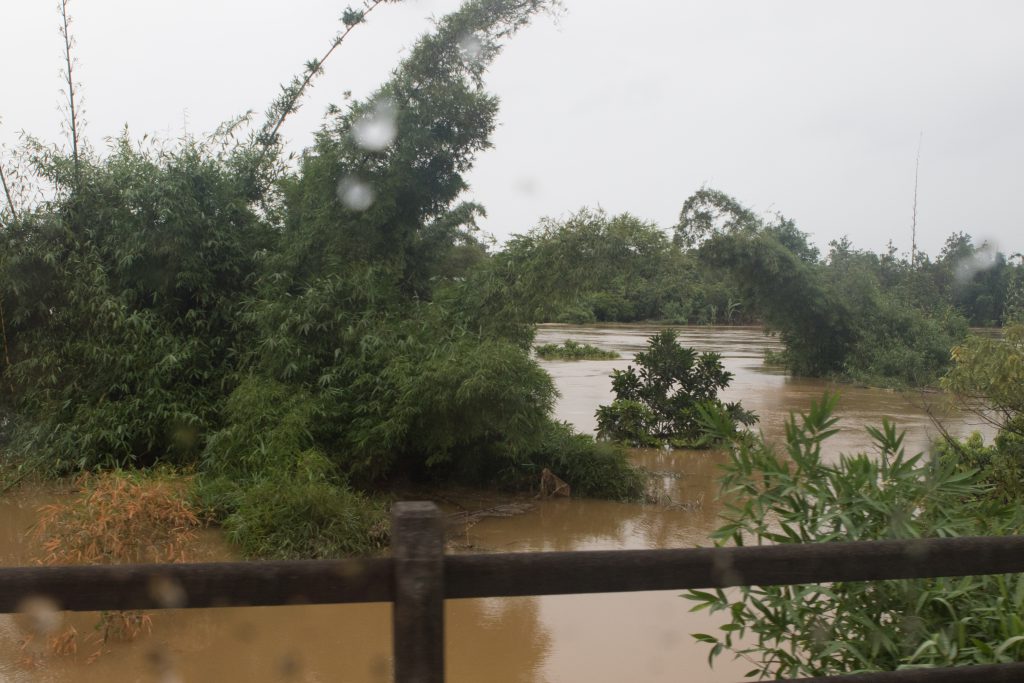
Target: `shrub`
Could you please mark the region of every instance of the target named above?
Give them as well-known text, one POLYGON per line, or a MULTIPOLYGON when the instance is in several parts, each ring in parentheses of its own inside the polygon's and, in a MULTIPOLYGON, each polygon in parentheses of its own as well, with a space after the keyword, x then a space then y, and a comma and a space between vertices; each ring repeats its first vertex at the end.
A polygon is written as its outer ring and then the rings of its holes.
POLYGON ((547 360, 601 360, 616 359, 620 357, 618 352, 611 350, 604 350, 589 344, 581 344, 571 339, 567 339, 563 344, 546 344, 535 347, 535 351, 540 358, 547 360))
POLYGON ((555 322, 565 324, 591 324, 597 322, 597 318, 592 308, 588 305, 578 303, 573 304, 569 304, 558 310, 552 317, 555 322))
POLYGON ((709 445, 704 436, 703 422, 708 411, 725 414, 733 424, 751 425, 757 418, 738 403, 723 404, 717 397, 718 391, 728 386, 733 376, 724 369, 718 354, 707 352, 698 354, 695 349, 681 346, 674 331, 665 330, 649 338, 647 349, 634 357, 639 371, 631 365, 625 371, 615 370, 612 375, 612 387, 616 397, 611 405, 599 407, 597 413, 599 438, 615 440, 638 446, 656 446, 668 444, 679 447, 699 447, 709 445))
MULTIPOLYGON (((729 596, 722 590, 687 592, 686 597, 696 603, 694 608, 726 613, 721 635, 693 634, 700 641, 712 645, 711 659, 728 649, 750 660, 757 667, 749 674, 770 677, 828 676, 866 670, 1014 661, 1024 658, 1024 624, 1019 617, 1024 605, 1024 574, 968 577, 740 588, 729 596)), ((1024 531, 1024 518, 1016 506, 993 505, 975 474, 941 458, 926 459, 923 454, 908 456, 902 448, 903 436, 889 423, 869 429, 881 455, 843 455, 835 465, 822 460, 823 443, 836 432, 835 396, 828 396, 819 404, 812 404, 811 411, 787 421, 785 453, 778 453, 760 438, 749 438, 733 444, 720 489, 728 501, 724 524, 712 534, 716 544, 748 545, 1013 534, 1024 531)))
POLYGON ((930 316, 904 303, 890 298, 880 297, 874 312, 865 312, 860 336, 844 363, 843 371, 849 379, 874 386, 926 386, 935 384, 949 366, 951 349, 967 335, 967 324, 961 316, 950 311, 944 317, 930 316))
POLYGON ((317 559, 369 554, 383 547, 387 539, 387 522, 383 505, 351 489, 336 476, 337 468, 324 456, 313 448, 293 455, 288 461, 266 468, 248 477, 236 478, 229 474, 209 475, 202 478, 194 492, 196 499, 220 521, 228 538, 247 557, 269 559, 317 559))
POLYGON ((566 423, 556 423, 552 427, 542 447, 530 457, 537 476, 546 467, 572 487, 573 494, 578 496, 619 500, 640 500, 645 492, 646 478, 643 472, 630 464, 623 447, 613 444, 596 442, 591 436, 578 434, 566 423))

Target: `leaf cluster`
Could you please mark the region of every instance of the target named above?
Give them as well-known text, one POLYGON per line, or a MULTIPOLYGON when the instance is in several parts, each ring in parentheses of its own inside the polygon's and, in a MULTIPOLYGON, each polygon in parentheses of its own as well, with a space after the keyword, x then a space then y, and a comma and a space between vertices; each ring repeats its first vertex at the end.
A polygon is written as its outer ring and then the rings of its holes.
POLYGON ((638 446, 707 447, 704 425, 708 412, 726 416, 728 424, 753 424, 757 417, 742 408, 739 403, 726 404, 718 399, 718 392, 729 385, 733 375, 725 370, 719 355, 712 352, 698 353, 695 349, 682 346, 675 331, 666 329, 648 339, 647 349, 635 355, 636 368, 632 364, 625 370, 613 370, 612 387, 616 398, 610 405, 598 407, 597 415, 599 438, 621 441, 638 446))
MULTIPOLYGON (((836 583, 687 592, 695 610, 707 609, 727 617, 720 634, 695 634, 696 639, 711 645, 711 659, 728 649, 750 660, 756 667, 749 675, 792 677, 833 675, 862 671, 993 662, 1019 661, 1024 654, 1024 578, 1018 574, 959 578, 836 583)), ((827 396, 807 413, 789 418, 783 453, 759 439, 739 441, 731 451, 721 486, 727 508, 724 523, 714 534, 717 544, 749 545, 1009 534, 1020 533, 1024 520, 1018 509, 991 502, 976 472, 945 459, 905 454, 902 436, 890 422, 869 430, 879 454, 843 455, 834 463, 823 457, 823 446, 836 431, 836 395, 827 396)))

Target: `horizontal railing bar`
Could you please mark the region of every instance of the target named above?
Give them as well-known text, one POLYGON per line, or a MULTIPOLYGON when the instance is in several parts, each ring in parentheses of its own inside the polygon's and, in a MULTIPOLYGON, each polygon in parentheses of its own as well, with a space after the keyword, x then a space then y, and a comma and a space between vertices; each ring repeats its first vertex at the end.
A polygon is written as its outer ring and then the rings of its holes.
POLYGON ((447 598, 490 597, 686 589, 754 585, 784 585, 846 581, 861 581, 1024 572, 1024 536, 1005 536, 797 544, 739 547, 682 549, 589 551, 460 555, 445 557, 445 594, 447 598))
POLYGON ((896 671, 853 674, 793 679, 776 680, 775 683, 995 683, 1020 683, 1024 678, 1024 663, 1015 662, 1003 664, 958 666, 952 667, 907 669, 896 671))
MULTIPOLYGON (((445 556, 444 587, 446 598, 491 597, 687 589, 749 585, 774 585, 975 575, 1024 572, 1024 536, 848 542, 717 548, 512 553, 445 556)), ((0 568, 0 613, 16 611, 26 595, 47 596, 65 610, 80 611, 182 607, 253 606, 393 601, 393 569, 390 557, 340 560, 0 568), (183 600, 166 600, 170 594, 183 596, 183 600)))
POLYGON ((18 611, 27 596, 46 597, 62 610, 81 611, 151 609, 187 607, 191 608, 370 602, 388 602, 393 600, 393 568, 390 558, 359 558, 361 559, 252 562, 23 567, 0 568, 0 614, 18 611))

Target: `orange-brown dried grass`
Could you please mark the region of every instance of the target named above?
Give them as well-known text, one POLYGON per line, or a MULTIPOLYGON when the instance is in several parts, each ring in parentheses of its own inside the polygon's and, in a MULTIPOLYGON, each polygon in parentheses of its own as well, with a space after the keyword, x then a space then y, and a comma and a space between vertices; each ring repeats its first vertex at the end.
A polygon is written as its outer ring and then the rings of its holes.
POLYGON ((168 562, 185 562, 187 547, 196 537, 201 521, 187 500, 188 478, 163 474, 142 474, 115 471, 97 474, 83 474, 75 481, 79 494, 69 501, 43 506, 33 536, 41 551, 38 562, 45 565, 168 562))
MULTIPOLYGON (((41 507, 32 537, 40 551, 35 562, 45 565, 165 562, 185 562, 189 544, 195 540, 202 521, 188 502, 187 491, 192 479, 164 472, 138 473, 115 471, 96 474, 81 474, 75 481, 76 495, 70 500, 41 507)), ((47 651, 57 655, 76 655, 80 643, 98 647, 86 660, 92 662, 103 653, 105 644, 114 641, 131 641, 152 630, 152 618, 147 612, 133 611, 103 611, 93 633, 82 638, 72 625, 47 640, 47 651)), ((23 643, 23 652, 28 651, 34 637, 30 636, 23 643)))

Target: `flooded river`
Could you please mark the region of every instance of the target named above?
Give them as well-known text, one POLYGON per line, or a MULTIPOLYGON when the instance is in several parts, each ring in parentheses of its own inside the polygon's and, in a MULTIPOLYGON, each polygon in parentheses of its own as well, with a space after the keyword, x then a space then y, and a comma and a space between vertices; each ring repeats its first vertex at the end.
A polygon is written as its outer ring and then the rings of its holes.
MULTIPOLYGON (((693 643, 689 633, 715 630, 718 618, 689 611, 690 603, 669 592, 448 601, 446 608, 448 680, 455 683, 518 682, 739 681, 752 666, 723 657, 709 670, 706 646, 693 643)), ((95 648, 70 656, 49 658, 34 669, 26 668, 15 617, 0 615, 0 681, 15 683, 31 681, 346 681, 370 683, 390 680, 390 607, 375 605, 182 610, 153 613, 153 633, 132 644, 113 644, 92 663, 84 662, 95 648)), ((634 460, 657 474, 660 491, 677 505, 671 507, 582 500, 540 501, 534 510, 516 517, 485 520, 467 530, 460 542, 479 550, 500 552, 708 546, 708 534, 716 525, 715 481, 723 455, 712 452, 637 451, 634 460)), ((756 412, 768 439, 781 439, 783 421, 790 411, 804 410, 831 387, 824 381, 789 378, 762 366, 763 349, 778 345, 755 328, 680 328, 683 343, 722 354, 735 379, 724 396, 756 412)), ((543 362, 562 394, 556 409, 559 418, 592 432, 596 407, 611 400, 609 374, 613 368, 624 368, 656 328, 543 326, 537 343, 558 342, 570 338, 620 352, 622 359, 610 361, 543 362)), ((832 455, 871 447, 863 426, 888 417, 907 430, 907 449, 923 449, 936 433, 928 414, 939 416, 954 435, 985 429, 952 409, 940 394, 909 394, 842 386, 839 407, 842 431, 831 441, 832 455)), ((17 565, 29 559, 23 537, 45 495, 30 491, 0 501, 0 565, 17 565)), ((230 552, 213 534, 203 540, 206 554, 230 557, 230 552)), ((74 615, 73 622, 83 634, 95 620, 95 615, 74 615)))

